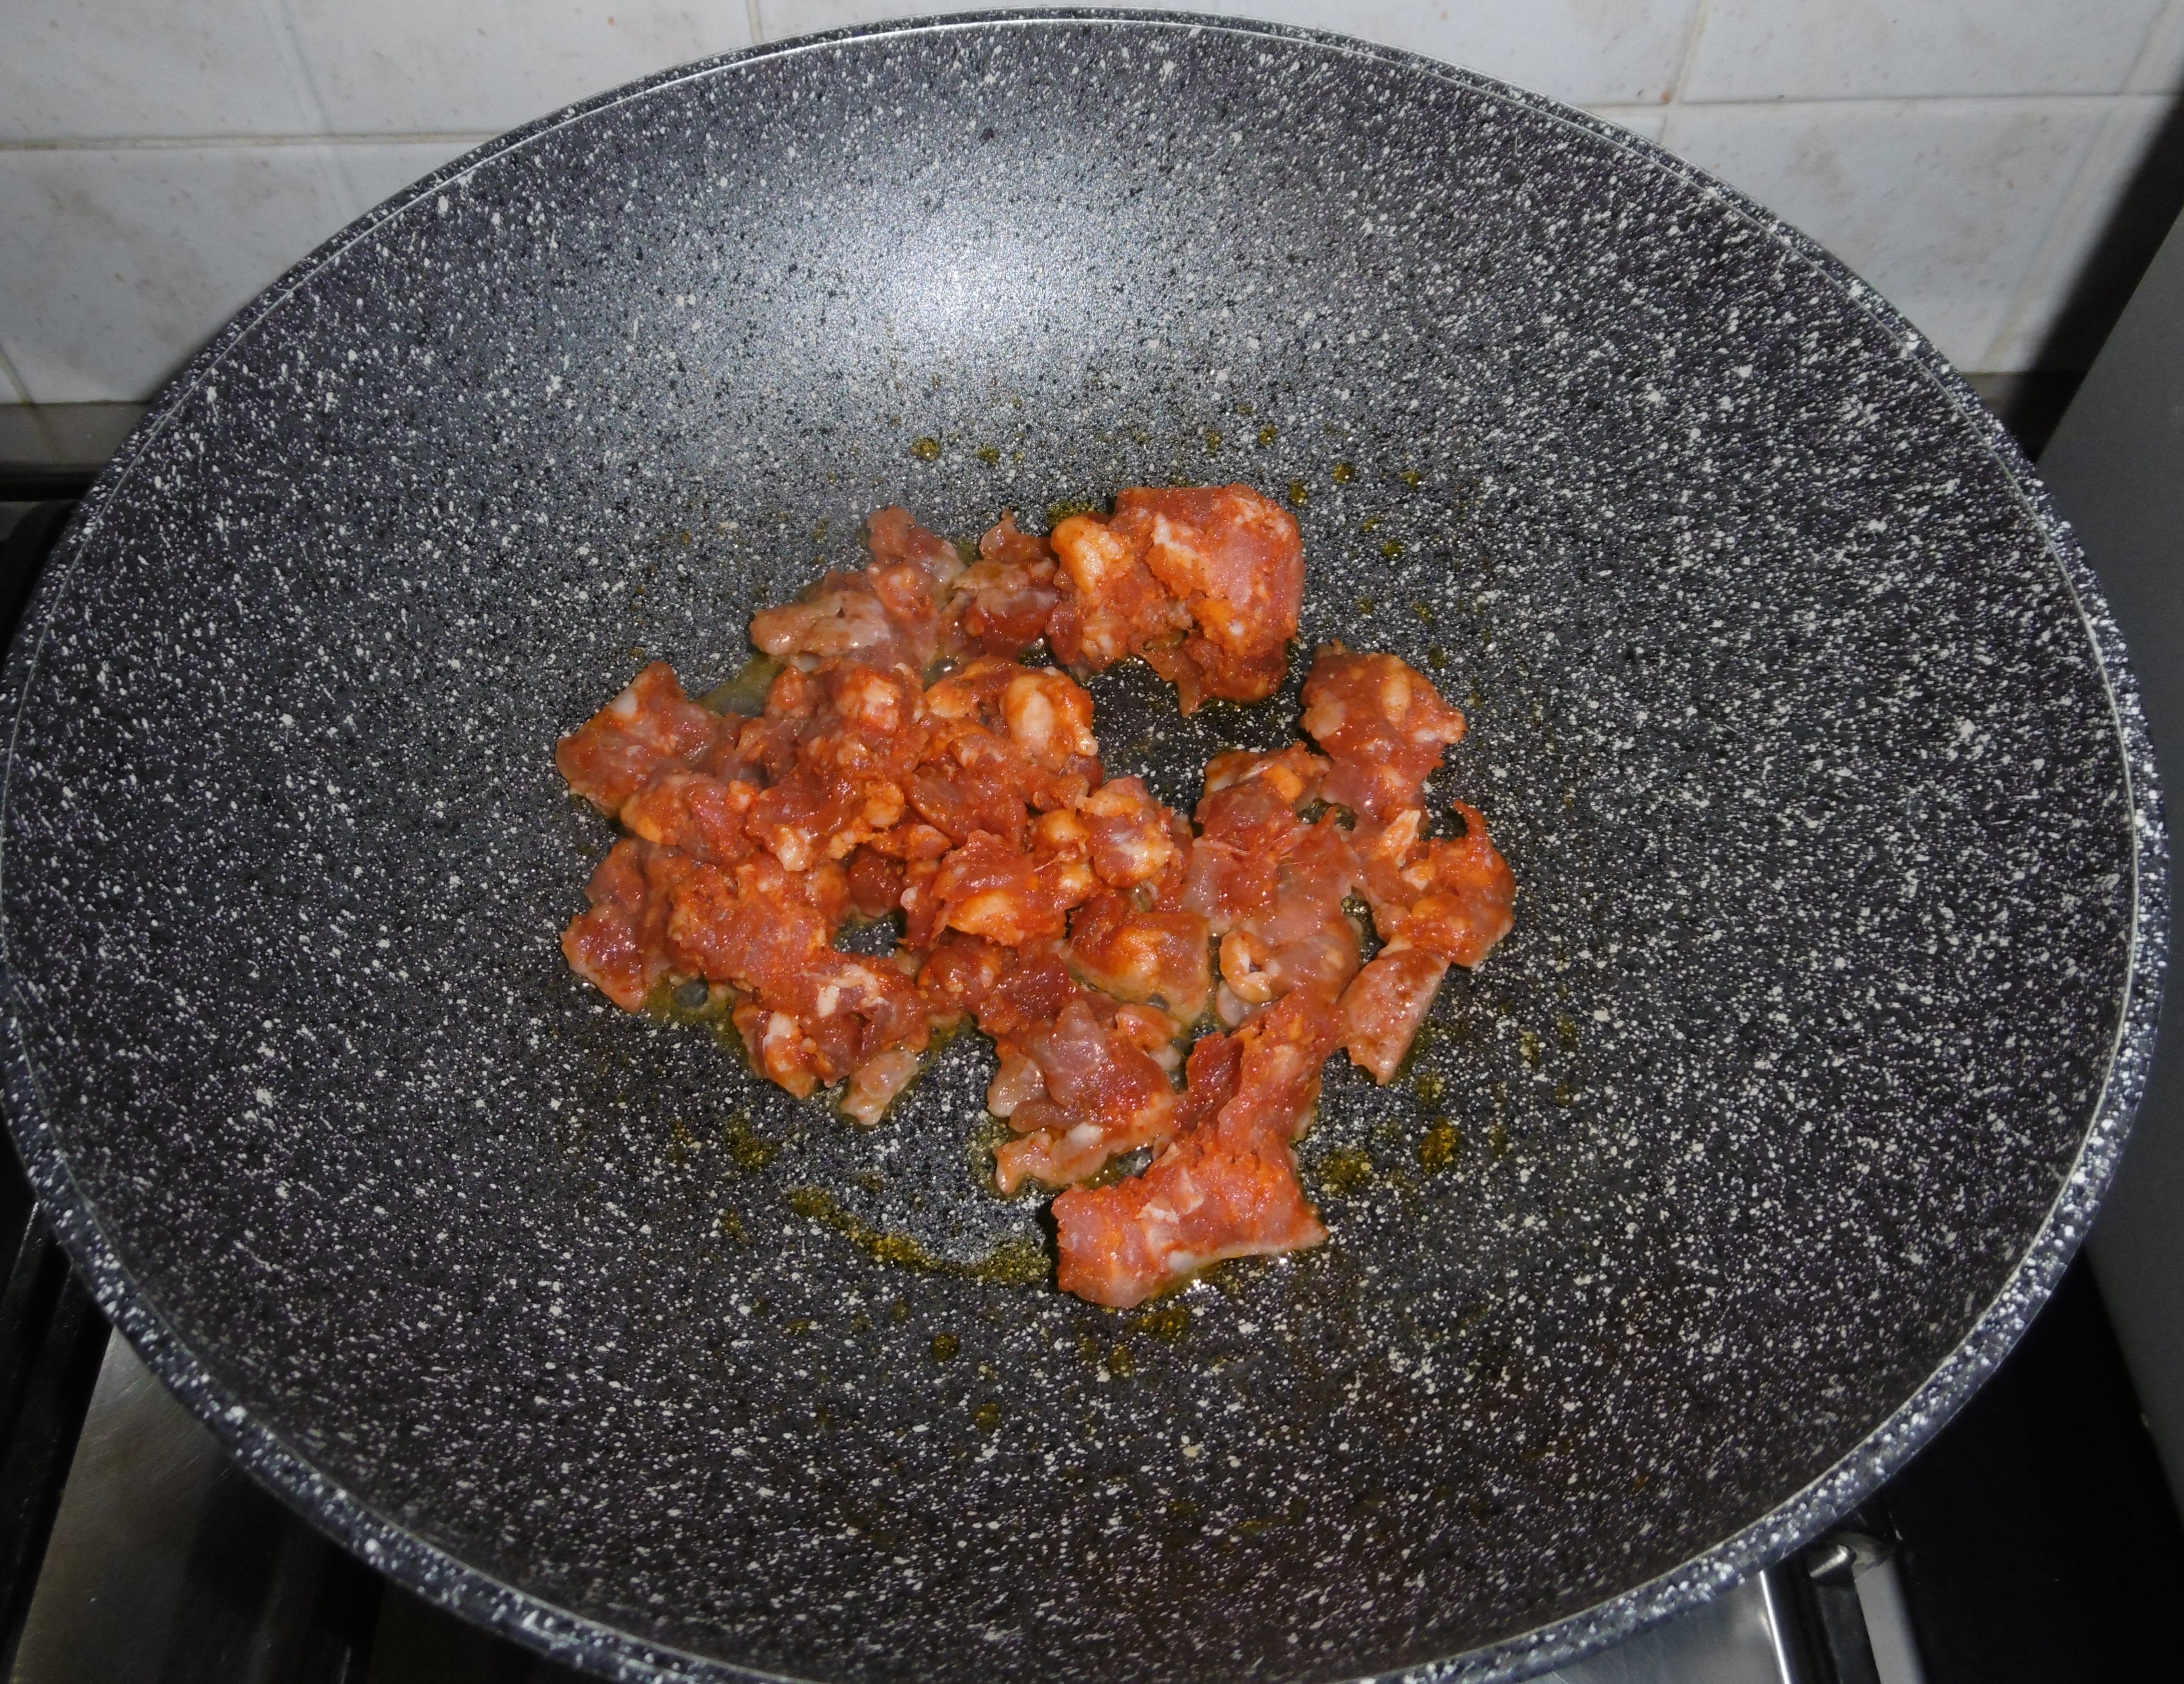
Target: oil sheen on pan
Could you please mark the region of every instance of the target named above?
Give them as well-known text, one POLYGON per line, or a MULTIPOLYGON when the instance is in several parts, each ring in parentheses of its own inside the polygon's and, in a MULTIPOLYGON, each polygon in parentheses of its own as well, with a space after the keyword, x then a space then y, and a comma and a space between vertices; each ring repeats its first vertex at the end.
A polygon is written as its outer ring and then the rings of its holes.
POLYGON ((1112 521, 1078 513, 1039 538, 1006 516, 981 538, 973 563, 894 507, 871 517, 866 569, 831 573, 796 603, 754 616, 752 640, 779 665, 753 718, 691 702, 669 666, 655 662, 556 750, 571 789, 632 832, 599 865, 562 945, 571 967, 627 1011, 677 995, 733 1029, 755 1070, 800 1098, 838 1082, 845 1115, 873 1124, 916 1077, 936 1037, 974 1020, 999 1054, 986 1107, 1016 1132, 993 1152, 997 1192, 1052 1189, 1061 1289, 1125 1310, 1228 1259, 1315 1247, 1328 1234, 1299 1185, 1292 1146, 1312 1124, 1324 1058, 1339 1046, 1384 1085, 1400 1068, 1451 962, 1475 967, 1511 928, 1515 884, 1476 806, 1457 802, 1460 837, 1427 835, 1423 789, 1466 722, 1401 658, 1323 646, 1304 686, 1306 742, 1215 756, 1192 822, 1100 764, 1094 695, 1068 674, 1017 659, 1043 639, 1088 677, 1134 654, 1174 683, 1185 714, 1210 697, 1260 703, 1279 689, 1299 618, 1305 569, 1295 518, 1248 486, 1123 491, 1112 521), (836 937, 847 918, 900 921, 892 953, 842 951, 836 937), (1355 895, 1380 940, 1368 963, 1355 895))

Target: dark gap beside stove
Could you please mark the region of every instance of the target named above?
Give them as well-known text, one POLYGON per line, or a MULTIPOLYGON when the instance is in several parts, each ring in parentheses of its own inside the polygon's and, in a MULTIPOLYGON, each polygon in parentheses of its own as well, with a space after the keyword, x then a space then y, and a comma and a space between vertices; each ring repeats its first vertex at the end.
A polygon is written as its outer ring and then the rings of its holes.
POLYGON ((2081 1256, 1999 1372, 1879 1498, 1898 1542, 1897 1562, 1930 1684, 1986 1684, 2018 1679, 2060 1684, 2176 1676, 2181 1670, 2171 1601, 2184 1586, 2184 1534, 2090 1267, 2081 1256))

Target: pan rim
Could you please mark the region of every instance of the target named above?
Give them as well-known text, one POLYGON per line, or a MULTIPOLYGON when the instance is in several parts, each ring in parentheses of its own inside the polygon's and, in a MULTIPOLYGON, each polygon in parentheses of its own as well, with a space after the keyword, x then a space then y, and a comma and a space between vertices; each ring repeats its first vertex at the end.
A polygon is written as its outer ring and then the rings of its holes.
MULTIPOLYGON (((1869 318, 1996 458, 2020 510, 2042 533, 2099 666, 2120 750, 2132 839, 2130 951, 2106 1071, 2076 1156, 2024 1252, 1953 1348, 1893 1411, 1808 1483, 1726 1537, 1653 1578, 1535 1628, 1401 1671, 1404 1679, 1473 1684, 1525 1677, 1609 1646, 1704 1601, 1812 1539, 1884 1482, 1940 1430, 2014 1347, 2075 1252, 2110 1182, 2148 1077, 2166 963, 2169 899, 2164 811, 2137 683, 2098 579, 2017 443, 1937 349, 1880 294, 1816 243, 1736 189, 1648 141, 1572 106, 1442 61, 1325 31, 1182 12, 1070 8, 968 12, 859 25, 754 47, 658 73, 549 114, 447 163, 343 228, 252 300, 172 377, 80 505, 34 592, 0 672, 0 711, 8 721, 0 812, 12 787, 16 738, 47 635, 79 563, 148 449, 241 343, 349 250, 475 170, 558 131, 673 86, 852 42, 994 29, 1117 25, 1256 36, 1425 75, 1594 136, 1728 209, 1869 318)), ((228 1392, 188 1347, 125 1268, 74 1177, 42 1107, 22 1026, 30 1000, 11 963, 0 917, 0 1052, 10 1133, 48 1218, 112 1323, 242 1468, 306 1520, 407 1589, 549 1657, 620 1678, 772 1681, 783 1676, 659 1643, 559 1606, 466 1563, 329 1479, 228 1392)))

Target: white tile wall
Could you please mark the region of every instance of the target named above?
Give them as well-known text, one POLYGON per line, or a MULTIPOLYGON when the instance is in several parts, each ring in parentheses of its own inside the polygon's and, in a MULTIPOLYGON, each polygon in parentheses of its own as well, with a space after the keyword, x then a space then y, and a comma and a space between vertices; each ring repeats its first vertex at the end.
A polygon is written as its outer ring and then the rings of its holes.
POLYGON ((752 42, 751 8, 747 0, 699 0, 680 5, 654 0, 276 0, 326 129, 342 134, 446 131, 501 132, 564 105, 668 67, 743 48, 752 42))
POLYGON ((2134 92, 2175 92, 2184 88, 2184 0, 2173 0, 2153 30, 2127 83, 2128 91, 2134 92))
POLYGON ((2011 311, 1990 348, 1987 361, 1997 371, 2031 366, 2081 271, 2083 254, 2106 224, 2135 166, 2173 113, 2173 100, 2163 95, 2103 102, 2108 112, 2086 164, 2079 172, 2041 250, 2029 266, 2012 301, 2011 311))
POLYGON ((1958 362, 1992 347, 2008 321, 2017 287, 2039 252, 2102 128, 2105 109, 2099 101, 1920 99, 1687 106, 1672 114, 1665 139, 1673 150, 1723 176, 1840 254, 1958 362))
POLYGON ((2166 0, 1841 0, 1802 4, 1775 0, 1712 0, 1681 90, 1687 100, 1747 100, 2111 92, 2123 87, 2166 0))
MULTIPOLYGON (((495 132, 638 75, 748 44, 917 10, 915 0, 13 0, 8 52, 0 61, 0 402, 143 398, 254 291, 372 202, 495 132)), ((2120 192, 2184 91, 2184 0, 1153 0, 1332 28, 1450 59, 1580 103, 1722 174, 1819 238, 1898 304, 1964 367, 1996 371, 2030 366, 2120 192)))
POLYGON ((28 141, 141 137, 232 137, 297 133, 310 127, 308 108, 289 75, 281 38, 255 0, 10 0, 7 8, 8 45, 0 54, 0 138, 28 141))
MULTIPOLYGON (((1150 8, 1233 15, 1329 29, 1456 62, 1576 103, 1658 102, 1668 97, 1684 59, 1700 0, 1369 0, 1346 5, 1336 0, 1133 0, 1150 8)), ((844 25, 890 20, 919 9, 913 0, 754 0, 762 35, 775 40, 844 25)), ((1070 3, 1072 0, 1017 0, 1021 4, 1070 3)))
POLYGON ((202 341, 282 270, 372 204, 461 148, 443 142, 319 143, 150 146, 68 148, 0 148, 0 352, 16 380, 40 403, 83 402, 148 394, 202 341))

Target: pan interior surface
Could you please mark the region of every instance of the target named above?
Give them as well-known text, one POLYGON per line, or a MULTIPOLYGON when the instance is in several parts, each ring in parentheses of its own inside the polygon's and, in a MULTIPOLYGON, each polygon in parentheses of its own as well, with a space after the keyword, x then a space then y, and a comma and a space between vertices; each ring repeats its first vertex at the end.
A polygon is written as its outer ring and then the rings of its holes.
MULTIPOLYGON (((553 122, 464 166, 309 266, 176 388, 74 538, 14 660, 1 913, 24 1150, 116 1296, 235 1412, 337 1488, 440 1594, 560 1640, 596 1665, 828 1679, 1334 1679, 1482 1651, 1481 1672, 1524 1664, 1509 1644, 1705 1556, 1794 1499, 1891 1419, 2011 1292, 2081 1161, 2131 999, 2142 872, 2115 700, 2048 519, 1932 354, 1809 248, 1660 155, 1532 100, 1418 61, 1256 29, 1061 18, 875 32, 730 61, 553 122), (862 515, 896 500, 954 537, 1139 483, 1234 480, 1290 499, 1306 538, 1304 636, 1401 653, 1472 719, 1435 789, 1485 808, 1522 884, 1516 934, 1442 995, 1412 1063, 1384 1090, 1337 1059, 1301 1163, 1333 1238, 1119 1316, 1022 1278, 1050 1242, 1040 1207, 986 1192, 978 1152, 990 1052, 968 1035, 871 1132, 762 1085, 701 1029, 621 1014, 568 973, 556 940, 610 831, 560 786, 551 744, 656 657, 702 690, 743 664, 749 612, 856 558, 862 515)), ((1144 673, 1098 681, 1106 762, 1186 806, 1209 752, 1295 734, 1298 671, 1276 702, 1181 718, 1144 673)))

